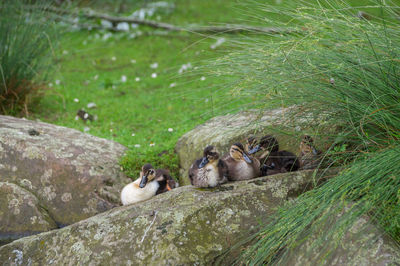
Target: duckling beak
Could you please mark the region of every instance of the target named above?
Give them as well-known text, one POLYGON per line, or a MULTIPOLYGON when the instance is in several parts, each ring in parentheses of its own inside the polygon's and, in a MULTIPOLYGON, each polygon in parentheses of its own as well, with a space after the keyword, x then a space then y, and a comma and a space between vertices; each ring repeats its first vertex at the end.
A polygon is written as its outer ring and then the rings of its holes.
POLYGON ((243 152, 243 156, 244 160, 248 163, 252 163, 252 161, 245 152, 244 154, 243 152))
POLYGON ((199 164, 199 168, 203 168, 208 162, 209 164, 209 161, 207 157, 203 157, 201 163, 199 164))
POLYGON ((259 151, 260 149, 261 151, 261 149, 260 145, 258 145, 256 146, 247 153, 252 154, 253 154, 259 151))
POLYGON ((142 188, 144 188, 146 185, 148 181, 147 175, 143 175, 143 176, 140 183, 139 187, 142 188))

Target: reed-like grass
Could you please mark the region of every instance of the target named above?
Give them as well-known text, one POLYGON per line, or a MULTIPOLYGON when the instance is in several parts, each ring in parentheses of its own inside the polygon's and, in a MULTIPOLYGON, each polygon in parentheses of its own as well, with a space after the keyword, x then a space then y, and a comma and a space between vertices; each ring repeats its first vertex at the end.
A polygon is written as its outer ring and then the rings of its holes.
POLYGON ((400 241, 399 201, 400 177, 400 35, 398 15, 399 8, 389 1, 368 1, 364 7, 353 8, 345 1, 327 0, 314 3, 301 2, 290 6, 271 7, 260 4, 261 13, 257 17, 272 25, 293 27, 296 31, 292 34, 260 39, 252 38, 241 41, 242 49, 230 54, 215 64, 216 73, 233 78, 232 92, 245 96, 251 95, 257 99, 251 107, 270 108, 276 106, 296 105, 294 118, 298 119, 307 114, 323 120, 324 127, 330 125, 336 129, 335 134, 328 136, 333 143, 343 141, 350 143, 351 160, 341 160, 342 153, 330 157, 341 162, 344 169, 339 175, 318 188, 300 196, 297 201, 282 208, 262 229, 255 237, 256 241, 244 252, 240 262, 252 265, 284 262, 287 252, 311 235, 318 236, 313 243, 329 256, 330 250, 324 250, 323 242, 333 238, 338 245, 342 236, 360 216, 368 215, 396 240, 400 241), (331 217, 337 217, 348 205, 353 210, 342 215, 338 222, 331 224, 331 217), (269 17, 289 18, 282 23, 269 21, 269 17), (367 19, 357 15, 361 9, 372 15, 367 19))
MULTIPOLYGON (((47 21, 43 8, 37 8, 28 11, 24 7, 30 1, 14 0, 8 0, 0 2, 0 106, 0 113, 5 114, 17 114, 23 111, 28 112, 29 98, 32 94, 42 88, 48 72, 51 66, 52 47, 56 42, 56 31, 52 22, 47 21)), ((31 4, 40 7, 44 7, 45 4, 40 1, 36 1, 31 4)))

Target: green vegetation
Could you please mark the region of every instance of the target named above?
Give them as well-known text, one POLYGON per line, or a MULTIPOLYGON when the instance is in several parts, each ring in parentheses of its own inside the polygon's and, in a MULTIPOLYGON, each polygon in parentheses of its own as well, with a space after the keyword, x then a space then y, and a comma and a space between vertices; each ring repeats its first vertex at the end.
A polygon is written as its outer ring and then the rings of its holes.
MULTIPOLYGON (((46 21, 43 15, 44 13, 42 8, 36 9, 30 12, 24 11, 22 1, 18 0, 14 1, 2 1, 0 4, 0 102, 0 113, 5 114, 17 114, 23 111, 26 115, 28 112, 28 107, 31 97, 36 92, 41 88, 46 78, 46 74, 49 69, 51 56, 51 50, 56 43, 56 34, 53 23, 46 21)), ((38 7, 44 7, 41 3, 37 3, 38 7)))
MULTIPOLYGON (((399 24, 395 7, 382 4, 378 1, 370 1, 370 14, 376 14, 371 20, 355 17, 355 10, 342 1, 327 1, 318 6, 304 4, 294 10, 292 6, 271 7, 261 6, 261 10, 294 18, 290 25, 297 26, 297 34, 279 36, 273 41, 267 42, 254 38, 243 45, 244 49, 225 56, 230 63, 227 70, 223 64, 219 66, 220 74, 230 75, 239 94, 254 94, 259 100, 253 105, 262 108, 297 104, 295 119, 307 114, 324 119, 320 127, 335 126, 337 134, 326 136, 333 145, 329 153, 333 158, 342 162, 345 169, 339 175, 320 187, 299 197, 296 202, 285 207, 256 235, 257 242, 244 253, 243 258, 247 264, 277 263, 283 262, 287 251, 302 242, 314 232, 319 238, 313 244, 323 250, 323 241, 332 241, 340 245, 340 238, 360 216, 367 214, 395 239, 400 242, 399 198, 400 184, 398 177, 400 173, 400 164, 398 160, 400 143, 400 90, 399 81, 400 61, 399 24), (340 216, 340 223, 331 224, 331 218, 340 216), (344 140, 351 145, 347 145, 336 146, 344 140), (347 207, 353 211, 342 214, 347 207)), ((325 250, 328 257, 330 250, 325 250)))

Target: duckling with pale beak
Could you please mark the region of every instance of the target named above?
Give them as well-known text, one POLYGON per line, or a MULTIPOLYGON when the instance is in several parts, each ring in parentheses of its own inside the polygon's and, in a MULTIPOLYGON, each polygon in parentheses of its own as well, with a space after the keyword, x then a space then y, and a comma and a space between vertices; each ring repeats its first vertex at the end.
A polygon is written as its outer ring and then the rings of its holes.
POLYGON ((207 146, 203 152, 203 158, 196 160, 191 166, 189 170, 189 178, 192 185, 199 187, 215 187, 228 181, 228 170, 227 166, 224 161, 219 159, 219 154, 216 150, 214 146, 207 146))
POLYGON ((232 181, 245 180, 254 178, 259 177, 261 173, 260 170, 260 164, 259 160, 248 155, 245 149, 241 143, 234 143, 230 149, 229 154, 225 155, 223 159, 228 166, 229 176, 229 180, 232 181))
POLYGON ((260 151, 264 152, 258 157, 261 163, 261 175, 271 175, 279 173, 283 173, 292 171, 296 171, 300 168, 300 164, 298 159, 296 155, 290 152, 285 150, 279 151, 279 144, 276 138, 270 135, 266 135, 260 139, 259 143, 255 146, 250 146, 249 154, 254 154, 260 151))
POLYGON ((308 135, 304 135, 302 138, 300 145, 300 156, 299 154, 301 167, 303 169, 314 169, 318 167, 320 163, 321 159, 321 152, 317 150, 314 146, 314 141, 312 137, 308 135))
POLYGON ((166 191, 172 189, 168 184, 172 182, 167 180, 172 179, 167 170, 161 169, 155 170, 151 164, 145 164, 142 168, 139 178, 133 182, 127 185, 122 189, 121 194, 121 201, 123 205, 126 205, 147 200, 156 195, 166 191))

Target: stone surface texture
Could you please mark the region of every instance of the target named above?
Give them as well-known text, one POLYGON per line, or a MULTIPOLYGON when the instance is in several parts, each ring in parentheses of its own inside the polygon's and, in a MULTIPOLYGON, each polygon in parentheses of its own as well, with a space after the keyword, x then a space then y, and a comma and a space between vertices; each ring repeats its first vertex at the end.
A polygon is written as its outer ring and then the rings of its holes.
POLYGON ((125 147, 115 142, 95 137, 75 130, 40 122, 36 122, 7 116, 0 116, 0 203, 0 242, 8 241, 30 233, 39 232, 71 224, 109 209, 119 204, 119 194, 122 186, 130 181, 121 171, 118 161, 125 151, 125 147))
POLYGON ((178 265, 198 265, 211 264, 232 245, 255 231, 260 222, 274 213, 277 207, 289 198, 294 197, 307 189, 312 181, 312 171, 300 171, 226 184, 214 189, 199 189, 192 186, 181 187, 159 195, 147 201, 113 209, 61 229, 19 239, 7 245, 0 247, 0 260, 7 266, 19 261, 23 265, 178 265))

